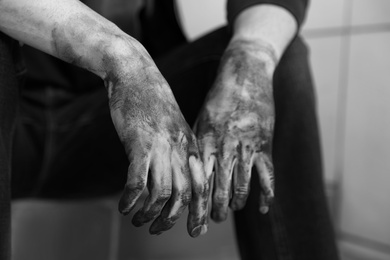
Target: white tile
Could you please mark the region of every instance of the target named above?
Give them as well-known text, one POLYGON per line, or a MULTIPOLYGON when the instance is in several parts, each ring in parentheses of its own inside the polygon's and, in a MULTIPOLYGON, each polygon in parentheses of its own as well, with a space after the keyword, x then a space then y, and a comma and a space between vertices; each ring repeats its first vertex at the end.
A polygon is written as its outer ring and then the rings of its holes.
POLYGON ((192 40, 226 23, 226 0, 177 0, 177 8, 182 25, 184 31, 187 37, 192 40))
POLYGON ((310 58, 312 67, 312 71, 316 89, 317 97, 318 114, 320 127, 324 162, 325 178, 327 182, 332 182, 335 178, 335 161, 338 148, 336 145, 336 132, 339 113, 337 104, 340 90, 339 87, 340 55, 341 37, 329 37, 331 38, 309 39, 307 41, 310 48, 310 58))
POLYGON ((311 29, 329 28, 340 27, 344 25, 343 23, 344 19, 343 20, 344 5, 349 0, 313 0, 315 1, 310 1, 310 3, 307 15, 306 21, 303 28, 304 30, 311 29))
POLYGON ((353 0, 352 17, 352 25, 364 25, 371 24, 390 23, 390 1, 386 0, 353 0))
POLYGON ((343 192, 341 224, 342 230, 369 239, 390 245, 390 191, 389 187, 390 179, 390 70, 390 33, 385 34, 373 34, 352 37, 348 92, 345 152, 343 192))

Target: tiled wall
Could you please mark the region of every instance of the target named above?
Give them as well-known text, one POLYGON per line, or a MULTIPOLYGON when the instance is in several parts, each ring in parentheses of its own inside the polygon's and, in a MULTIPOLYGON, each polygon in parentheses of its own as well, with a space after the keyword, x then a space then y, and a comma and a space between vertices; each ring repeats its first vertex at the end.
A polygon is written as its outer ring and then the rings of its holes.
MULTIPOLYGON (((325 173, 330 203, 339 238, 340 247, 344 260, 358 260, 362 259, 385 260, 390 259, 390 156, 390 0, 312 0, 307 20, 303 28, 303 33, 310 48, 312 68, 317 89, 318 111, 321 129, 325 166, 325 173)), ((238 259, 231 222, 211 226, 209 234, 201 239, 190 239, 185 230, 185 217, 180 221, 172 231, 157 237, 147 235, 147 227, 136 229, 130 224, 130 217, 120 217, 116 210, 117 197, 102 200, 60 204, 46 201, 24 201, 13 204, 13 260, 26 259, 106 259, 110 260, 125 259, 238 259)), ((187 14, 181 18, 189 39, 195 38, 209 30, 224 23, 223 0, 179 0, 179 9, 187 14)))
POLYGON ((382 0, 330 0, 326 1, 312 1, 309 16, 303 32, 311 49, 313 72, 316 81, 319 105, 319 115, 323 139, 325 169, 336 226, 339 236, 340 251, 345 259, 390 259, 390 189, 386 188, 390 180, 390 73, 390 1, 382 0))

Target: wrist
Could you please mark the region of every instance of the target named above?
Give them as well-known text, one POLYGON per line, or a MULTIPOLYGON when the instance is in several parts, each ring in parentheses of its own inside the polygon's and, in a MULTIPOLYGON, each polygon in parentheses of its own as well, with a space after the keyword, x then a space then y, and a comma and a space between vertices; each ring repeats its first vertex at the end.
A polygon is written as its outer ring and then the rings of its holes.
MULTIPOLYGON (((101 68, 101 72, 99 75, 103 80, 107 91, 109 100, 115 93, 115 89, 121 89, 128 92, 130 87, 133 91, 145 91, 146 88, 153 92, 154 86, 158 85, 165 88, 167 84, 153 60, 143 45, 133 38, 125 34, 114 38, 109 41, 102 50, 101 68)), ((123 97, 116 95, 117 101, 123 97)))
POLYGON ((273 47, 277 60, 280 59, 285 49, 296 33, 297 29, 297 24, 295 18, 285 9, 279 6, 270 4, 258 4, 250 7, 241 12, 237 17, 234 23, 234 31, 233 38, 256 42, 257 41, 265 43, 273 47))
POLYGON ((115 75, 119 76, 127 71, 131 71, 138 67, 143 63, 151 59, 147 52, 139 42, 119 29, 116 25, 110 22, 102 24, 95 23, 86 28, 59 27, 53 30, 52 34, 53 40, 53 45, 56 56, 70 63, 88 70, 105 80, 109 77, 115 75))
POLYGON ((129 77, 133 77, 139 70, 154 66, 155 68, 155 65, 152 59, 144 47, 135 39, 125 34, 123 35, 118 35, 114 37, 110 37, 104 45, 104 48, 101 49, 101 72, 99 76, 103 79, 106 80, 113 76, 122 78, 129 77))
POLYGON ((154 62, 144 47, 134 38, 120 31, 115 33, 109 32, 96 41, 91 49, 97 50, 96 51, 95 55, 90 55, 91 59, 90 61, 96 70, 94 73, 101 77, 104 80, 111 80, 118 81, 120 78, 133 77, 135 72, 139 70, 154 65, 154 62), (112 79, 113 76, 117 79, 112 79))
POLYGON ((259 39, 254 40, 252 39, 250 40, 242 38, 237 37, 233 37, 229 45, 228 50, 235 52, 235 50, 243 51, 249 55, 255 57, 262 65, 268 77, 272 78, 273 74, 278 63, 278 58, 277 53, 274 47, 268 43, 259 39))

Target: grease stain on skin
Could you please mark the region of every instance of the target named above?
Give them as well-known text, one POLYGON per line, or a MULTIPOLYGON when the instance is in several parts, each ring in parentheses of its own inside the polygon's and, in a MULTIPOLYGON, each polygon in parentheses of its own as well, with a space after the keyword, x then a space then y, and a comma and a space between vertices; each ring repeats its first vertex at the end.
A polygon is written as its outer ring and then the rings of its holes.
MULTIPOLYGON (((230 187, 232 181, 231 164, 238 154, 239 159, 237 169, 240 175, 239 182, 235 188, 232 201, 233 207, 242 208, 249 193, 249 177, 254 158, 261 155, 271 158, 274 118, 272 76, 269 72, 269 66, 276 65, 276 54, 266 46, 256 46, 243 41, 230 45, 221 62, 219 75, 206 100, 203 112, 197 122, 197 132, 202 148, 210 149, 207 144, 215 142, 215 150, 218 160, 216 166, 216 183, 220 194, 222 187, 230 187), (259 56, 268 58, 259 60, 259 56)), ((224 195, 214 194, 212 216, 216 221, 225 220, 227 207, 226 202, 230 200, 224 195)), ((263 166, 268 168, 267 176, 263 176, 262 183, 267 189, 264 194, 267 198, 266 203, 270 202, 273 195, 273 172, 271 159, 263 166)), ((209 156, 212 154, 208 151, 201 151, 209 156)))
MULTIPOLYGON (((114 30, 102 25, 92 17, 76 15, 67 22, 65 26, 56 25, 52 32, 52 47, 58 57, 68 62, 83 68, 88 69, 102 76, 107 92, 111 114, 115 127, 127 153, 130 163, 128 178, 140 177, 131 181, 132 185, 126 185, 124 193, 119 205, 119 210, 126 215, 131 211, 140 194, 145 188, 146 178, 150 185, 149 189, 154 189, 149 177, 136 175, 148 171, 150 155, 154 149, 153 156, 161 156, 165 153, 158 154, 161 150, 161 140, 165 140, 168 144, 169 148, 178 152, 180 156, 180 163, 185 164, 193 158, 199 159, 199 153, 194 135, 182 115, 169 86, 146 51, 134 47, 130 37, 115 34, 114 30), (83 44, 91 40, 91 34, 96 40, 93 49, 83 48, 83 44), (121 50, 113 56, 110 52, 115 46, 121 50), (113 45, 104 40, 108 38, 113 40, 113 45), (90 55, 97 52, 98 56, 90 55)), ((159 216, 165 204, 173 195, 159 196, 152 201, 145 202, 145 206, 134 215, 133 224, 139 226, 159 216)), ((169 228, 181 214, 180 212, 162 220, 162 226, 155 233, 160 233, 162 229, 169 228)), ((190 168, 180 165, 184 180, 190 182, 190 168)), ((178 196, 184 205, 189 203, 186 193, 191 193, 186 190, 178 196)), ((165 178, 159 171, 161 169, 153 169, 158 177, 165 178)), ((194 213, 200 214, 206 210, 196 209, 194 213)), ((192 225, 199 225, 198 219, 194 218, 192 225)), ((204 185, 203 181, 197 180, 199 184, 204 185)), ((161 179, 161 183, 167 182, 161 179)), ((207 198, 206 194, 201 195, 207 198)))
POLYGON ((67 21, 61 26, 57 23, 52 31, 52 47, 58 57, 72 64, 85 68, 89 67, 85 60, 88 58, 81 53, 77 53, 76 49, 78 49, 77 47, 85 43, 88 36, 92 33, 101 31, 101 27, 93 18, 83 15, 79 15, 75 14, 72 18, 67 21))

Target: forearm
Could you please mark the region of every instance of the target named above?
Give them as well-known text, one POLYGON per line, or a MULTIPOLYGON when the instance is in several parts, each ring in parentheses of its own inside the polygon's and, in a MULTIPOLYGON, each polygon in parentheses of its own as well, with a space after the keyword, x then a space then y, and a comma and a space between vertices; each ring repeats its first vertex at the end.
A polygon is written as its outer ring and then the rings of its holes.
POLYGON ((114 70, 119 73, 117 66, 122 65, 130 70, 132 66, 139 64, 139 53, 147 57, 147 53, 137 41, 124 33, 115 25, 86 6, 78 0, 64 0, 60 1, 44 0, 2 0, 0 3, 0 30, 12 37, 22 42, 61 59, 68 62, 89 70, 104 79, 114 70))
POLYGON ((295 35, 298 27, 297 22, 293 15, 285 9, 279 6, 266 4, 259 5, 255 5, 246 9, 239 14, 235 20, 233 26, 233 36, 232 40, 256 41, 267 46, 273 52, 276 59, 278 61, 282 55, 285 49, 295 35))

